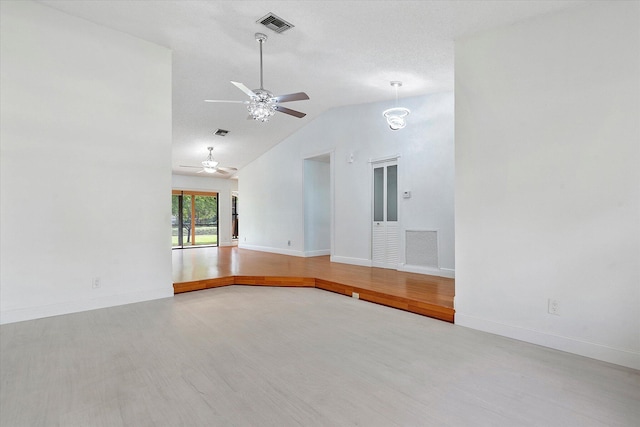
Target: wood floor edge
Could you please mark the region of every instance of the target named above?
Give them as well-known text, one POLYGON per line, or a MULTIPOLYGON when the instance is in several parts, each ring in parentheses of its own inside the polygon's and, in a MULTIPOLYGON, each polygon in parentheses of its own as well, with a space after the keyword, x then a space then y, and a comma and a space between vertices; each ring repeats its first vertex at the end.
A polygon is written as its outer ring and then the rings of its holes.
POLYGON ((359 293, 359 299, 378 304, 453 323, 455 316, 455 309, 439 305, 416 301, 406 298, 344 284, 316 278, 302 277, 272 276, 227 276, 223 277, 186 282, 173 283, 174 294, 182 293, 218 287, 233 285, 268 286, 303 287, 313 287, 323 290, 341 294, 351 297, 355 293, 359 293))

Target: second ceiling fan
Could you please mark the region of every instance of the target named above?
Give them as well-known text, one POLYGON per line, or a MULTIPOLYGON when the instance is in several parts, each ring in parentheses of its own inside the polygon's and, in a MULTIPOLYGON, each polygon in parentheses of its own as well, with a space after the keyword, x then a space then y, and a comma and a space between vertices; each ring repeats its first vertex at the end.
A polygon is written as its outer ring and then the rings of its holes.
POLYGON ((250 100, 244 101, 218 100, 204 100, 208 102, 239 103, 245 104, 250 114, 249 119, 252 119, 263 122, 268 122, 269 118, 277 111, 283 113, 299 118, 303 117, 307 114, 281 106, 280 103, 303 100, 309 100, 308 94, 301 92, 276 96, 269 91, 264 89, 263 84, 263 71, 262 46, 268 37, 262 33, 255 33, 255 39, 259 42, 260 48, 260 88, 253 90, 250 89, 242 83, 232 81, 230 82, 250 97, 250 100))

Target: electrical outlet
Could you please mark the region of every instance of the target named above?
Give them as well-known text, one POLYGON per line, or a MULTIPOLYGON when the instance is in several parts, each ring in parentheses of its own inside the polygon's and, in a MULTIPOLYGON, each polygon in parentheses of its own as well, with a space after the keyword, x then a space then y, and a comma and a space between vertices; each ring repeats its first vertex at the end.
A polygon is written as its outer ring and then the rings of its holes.
POLYGON ((549 314, 558 315, 560 314, 559 303, 559 301, 555 299, 548 299, 548 312, 549 314))
POLYGON ((353 292, 352 293, 352 297, 356 299, 359 299, 359 293, 353 292))
POLYGON ((101 282, 99 277, 94 277, 92 281, 92 288, 96 289, 101 287, 101 282))

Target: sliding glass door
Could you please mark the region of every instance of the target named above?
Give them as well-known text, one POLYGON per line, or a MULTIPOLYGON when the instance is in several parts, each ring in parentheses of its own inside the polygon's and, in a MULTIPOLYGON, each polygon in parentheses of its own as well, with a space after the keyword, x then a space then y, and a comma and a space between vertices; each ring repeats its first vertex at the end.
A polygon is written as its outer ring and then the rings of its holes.
POLYGON ((218 246, 218 194, 205 192, 185 191, 174 190, 172 193, 172 246, 175 248, 183 248, 197 246, 218 246))

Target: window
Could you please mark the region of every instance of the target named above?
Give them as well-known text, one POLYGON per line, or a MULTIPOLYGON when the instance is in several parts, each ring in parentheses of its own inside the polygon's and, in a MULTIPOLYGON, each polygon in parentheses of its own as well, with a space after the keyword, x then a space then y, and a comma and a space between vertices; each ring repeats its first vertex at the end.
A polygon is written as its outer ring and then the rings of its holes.
POLYGON ((172 248, 182 248, 196 246, 218 246, 218 193, 172 190, 172 248))

